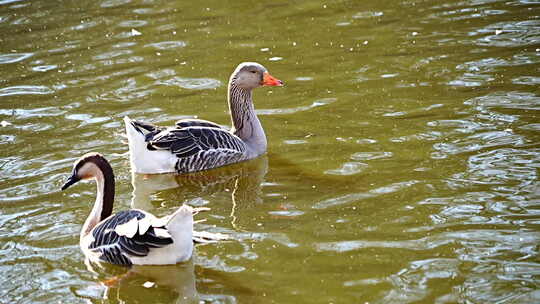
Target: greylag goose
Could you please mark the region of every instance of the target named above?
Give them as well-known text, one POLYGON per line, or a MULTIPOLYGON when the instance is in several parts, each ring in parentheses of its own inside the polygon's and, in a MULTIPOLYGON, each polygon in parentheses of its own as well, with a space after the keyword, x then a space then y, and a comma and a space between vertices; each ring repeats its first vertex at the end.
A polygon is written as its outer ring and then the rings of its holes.
POLYGON ((206 170, 254 158, 264 153, 267 147, 267 140, 261 124, 255 112, 252 100, 252 89, 262 86, 282 86, 283 82, 271 76, 261 64, 250 62, 244 62, 239 65, 231 75, 228 86, 228 100, 233 128, 230 131, 212 122, 196 119, 187 119, 178 121, 175 126, 167 128, 132 120, 128 116, 124 118, 129 146, 130 161, 133 170, 137 173, 153 174, 158 173, 185 173, 206 170))
MULTIPOLYGON (((112 215, 113 204, 115 193, 115 184, 113 171, 107 160, 101 155, 97 153, 89 153, 84 155, 74 163, 72 174, 61 188, 64 190, 83 179, 95 179, 97 184, 97 196, 91 212, 83 225, 80 235, 80 246, 86 257, 92 262, 106 262, 123 266, 140 265, 173 264, 191 259, 193 247, 193 239, 197 239, 193 230, 193 214, 200 211, 186 205, 182 206, 171 215, 159 218, 143 210, 133 209, 122 211, 112 215)), ((203 233, 203 237, 209 235, 203 233)))

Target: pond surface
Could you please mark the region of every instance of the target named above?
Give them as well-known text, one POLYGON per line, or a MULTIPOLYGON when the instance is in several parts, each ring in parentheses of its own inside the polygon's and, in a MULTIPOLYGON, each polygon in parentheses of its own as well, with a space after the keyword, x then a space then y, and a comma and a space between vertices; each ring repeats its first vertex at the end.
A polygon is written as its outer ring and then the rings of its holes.
POLYGON ((91 1, 0 0, 0 303, 530 303, 540 303, 540 17, 539 0, 401 1, 213 1, 119 0, 91 1), (79 231, 94 202, 95 183, 85 183, 62 193, 60 189, 75 159, 89 151, 101 152, 111 161, 117 178, 116 211, 134 206, 164 216, 184 203, 213 209, 196 217, 208 219, 195 228, 232 235, 233 241, 197 247, 193 261, 175 266, 123 268, 112 266, 93 272, 86 268, 78 243, 79 231), (189 176, 131 176, 122 120, 123 115, 164 125, 191 116, 229 125, 226 90, 229 75, 241 61, 258 61, 287 86, 256 89, 253 99, 269 140, 268 154, 253 161, 189 176))

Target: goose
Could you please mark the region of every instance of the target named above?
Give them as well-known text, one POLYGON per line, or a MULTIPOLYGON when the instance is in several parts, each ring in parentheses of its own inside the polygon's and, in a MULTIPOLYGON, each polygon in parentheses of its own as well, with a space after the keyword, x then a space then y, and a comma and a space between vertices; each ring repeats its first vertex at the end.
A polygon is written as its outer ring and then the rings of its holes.
POLYGON ((258 63, 252 62, 243 62, 236 68, 229 79, 228 88, 228 101, 232 124, 230 131, 215 123, 209 121, 197 119, 185 119, 177 121, 175 125, 167 128, 133 120, 126 116, 124 119, 128 141, 131 167, 134 172, 146 174, 173 173, 185 173, 201 171, 223 166, 255 158, 266 152, 267 140, 262 126, 255 112, 252 100, 252 89, 263 86, 282 86, 283 82, 270 75, 265 67, 258 63))
POLYGON ((193 215, 202 210, 183 205, 170 215, 159 218, 145 211, 137 209, 124 210, 112 215, 115 192, 115 182, 112 168, 107 160, 99 153, 91 152, 82 156, 74 163, 71 175, 61 189, 65 190, 72 185, 83 179, 95 179, 97 186, 97 196, 93 207, 80 232, 80 246, 83 252, 90 262, 100 263, 105 262, 124 266, 141 265, 155 265, 174 264, 191 259, 193 248, 193 240, 200 241, 205 238, 212 238, 212 234, 193 232, 193 215))

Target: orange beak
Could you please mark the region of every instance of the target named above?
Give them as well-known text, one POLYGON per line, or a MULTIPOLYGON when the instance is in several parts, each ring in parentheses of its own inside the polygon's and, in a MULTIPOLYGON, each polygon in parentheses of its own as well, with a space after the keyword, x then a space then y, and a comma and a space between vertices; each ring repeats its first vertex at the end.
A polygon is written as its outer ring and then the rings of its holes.
POLYGON ((277 79, 272 76, 267 72, 264 72, 263 81, 262 80, 262 85, 267 86, 283 86, 283 82, 281 80, 277 79))

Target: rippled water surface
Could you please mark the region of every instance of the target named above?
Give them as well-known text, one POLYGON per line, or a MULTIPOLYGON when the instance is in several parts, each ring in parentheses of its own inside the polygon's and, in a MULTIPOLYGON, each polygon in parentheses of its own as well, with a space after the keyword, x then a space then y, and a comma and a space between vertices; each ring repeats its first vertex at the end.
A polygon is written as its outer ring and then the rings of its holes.
POLYGON ((540 303, 540 295, 540 94, 540 2, 535 0, 405 1, 198 1, 121 0, 87 1, 0 0, 0 303, 10 303, 540 303), (100 151, 111 161, 117 177, 116 211, 132 206, 165 215, 184 203, 212 208, 196 228, 230 234, 234 241, 198 247, 192 262, 173 266, 124 268, 112 266, 93 272, 85 267, 77 236, 94 200, 95 184, 87 183, 64 192, 59 191, 75 159, 87 151, 100 151), (189 116, 229 124, 225 85, 231 72, 241 61, 258 61, 286 83, 286 87, 258 89, 254 94, 255 104, 269 140, 268 154, 256 160, 190 176, 131 176, 122 121, 124 115, 165 125, 189 116))

